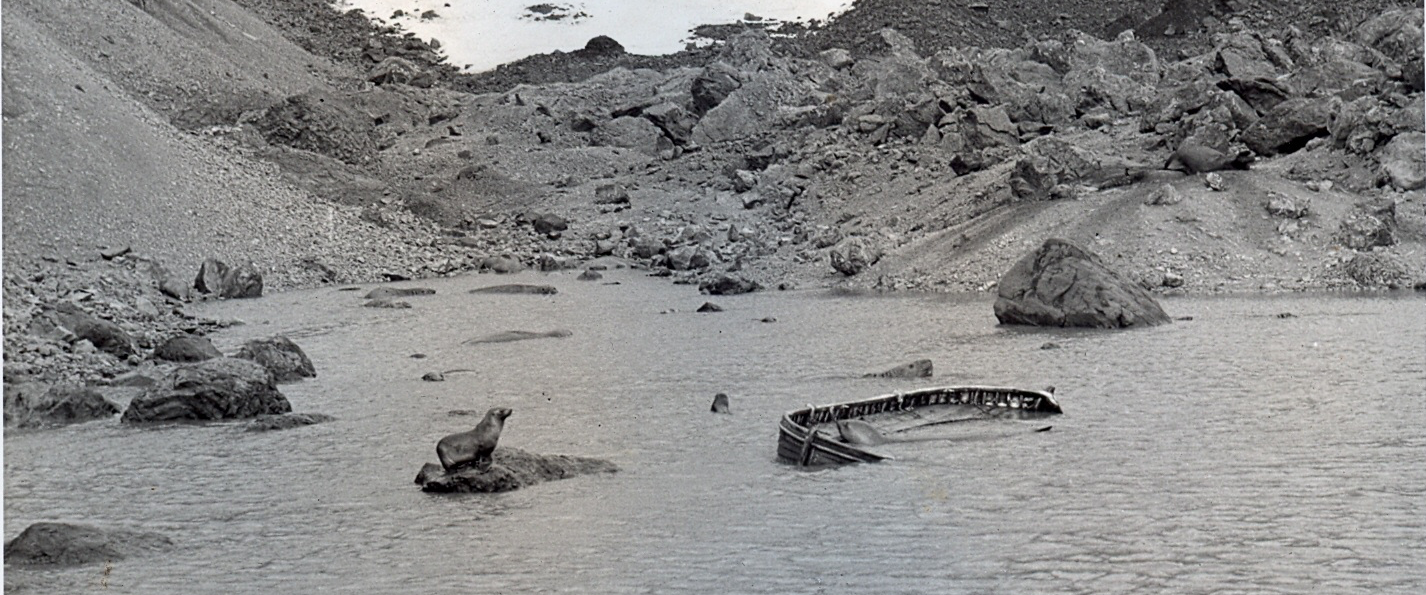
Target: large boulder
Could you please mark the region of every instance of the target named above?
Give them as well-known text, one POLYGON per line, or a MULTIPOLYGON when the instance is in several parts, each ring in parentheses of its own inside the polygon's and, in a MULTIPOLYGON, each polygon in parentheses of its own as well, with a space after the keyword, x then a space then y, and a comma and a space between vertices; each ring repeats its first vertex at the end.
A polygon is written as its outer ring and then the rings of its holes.
POLYGON ((187 363, 202 361, 224 356, 207 337, 184 334, 169 339, 155 349, 153 354, 154 358, 165 361, 187 363))
POLYGON ((1356 253, 1343 267, 1345 275, 1363 288, 1372 289, 1397 289, 1413 285, 1415 281, 1409 266, 1400 258, 1382 251, 1356 253))
POLYGON ((166 550, 175 545, 169 538, 156 533, 55 522, 38 522, 29 526, 16 537, 5 544, 4 557, 5 565, 48 566, 68 566, 121 560, 129 556, 166 550))
POLYGON ((207 421, 256 417, 265 414, 278 414, 291 412, 290 402, 277 390, 271 373, 260 365, 244 359, 219 358, 175 369, 131 402, 121 418, 122 422, 131 424, 172 421, 207 421))
POLYGON ((1135 282, 1105 266, 1097 256, 1065 240, 1049 239, 1038 249, 1022 258, 1000 280, 994 311, 999 323, 1044 326, 1114 328, 1155 325, 1170 322, 1169 318, 1154 298, 1135 282))
POLYGON ((1426 187, 1426 134, 1419 132, 1408 132, 1396 136, 1381 149, 1377 156, 1380 163, 1383 176, 1393 187, 1403 191, 1418 190, 1426 187))
POLYGON ((1241 141, 1258 154, 1267 156, 1294 152, 1302 147, 1311 139, 1328 135, 1329 126, 1338 107, 1332 101, 1318 98, 1299 98, 1284 101, 1273 108, 1257 122, 1244 131, 1241 141))
POLYGON ((32 382, 4 386, 4 418, 6 425, 24 428, 66 425, 111 417, 120 411, 119 407, 108 400, 94 388, 70 385, 60 385, 50 386, 42 383, 32 382))
POLYGON ((316 376, 315 368, 302 349, 285 336, 278 335, 270 338, 249 340, 234 357, 253 361, 261 365, 272 374, 276 382, 289 382, 316 376))
POLYGON ((56 324, 69 330, 78 340, 87 340, 99 350, 120 358, 126 358, 138 352, 133 338, 115 323, 93 317, 74 304, 65 302, 53 309, 52 318, 56 324))
POLYGON ((844 275, 849 276, 856 275, 866 268, 876 263, 883 254, 864 237, 854 237, 849 239, 840 246, 829 253, 830 263, 833 268, 844 275))
POLYGON ((262 275, 256 268, 249 264, 231 267, 222 261, 214 258, 209 258, 202 263, 194 283, 194 288, 200 292, 223 298, 253 298, 262 296, 263 283, 262 275))
POLYGON ((513 448, 499 447, 492 454, 493 464, 484 471, 469 467, 448 473, 440 464, 426 463, 417 475, 415 482, 426 492, 486 493, 510 491, 545 481, 569 478, 579 475, 616 472, 619 468, 611 462, 598 459, 560 455, 540 455, 513 448))

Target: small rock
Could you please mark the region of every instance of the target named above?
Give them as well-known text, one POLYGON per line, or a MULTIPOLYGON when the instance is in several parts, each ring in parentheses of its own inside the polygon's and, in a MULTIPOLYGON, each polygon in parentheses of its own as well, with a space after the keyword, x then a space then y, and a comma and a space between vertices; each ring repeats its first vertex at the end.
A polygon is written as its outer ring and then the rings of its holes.
POLYGON ((723 308, 711 302, 706 302, 695 311, 702 313, 721 312, 725 310, 723 308))
POLYGON ((428 372, 422 376, 422 380, 429 382, 441 382, 445 380, 445 375, 441 372, 428 372))
POLYGON ((1216 172, 1210 172, 1204 176, 1204 182, 1207 187, 1214 191, 1222 191, 1224 188, 1224 181, 1221 175, 1216 172))
POLYGON ((576 280, 585 281, 596 281, 602 279, 603 275, 596 271, 592 270, 586 270, 578 276, 576 280))
POLYGON ((207 337, 201 337, 186 334, 170 338, 154 350, 153 356, 157 359, 173 362, 198 362, 223 356, 207 337))
POLYGON ((272 373, 276 382, 288 382, 316 376, 315 367, 302 349, 285 336, 279 335, 268 338, 249 340, 234 357, 257 362, 272 373))

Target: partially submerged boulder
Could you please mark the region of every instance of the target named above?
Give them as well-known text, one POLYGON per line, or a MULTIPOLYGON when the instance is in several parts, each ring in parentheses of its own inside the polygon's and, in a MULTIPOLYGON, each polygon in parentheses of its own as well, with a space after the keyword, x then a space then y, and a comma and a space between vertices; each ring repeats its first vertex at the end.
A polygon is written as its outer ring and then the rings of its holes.
POLYGON ((52 386, 36 382, 8 384, 4 387, 4 417, 6 425, 24 428, 66 425, 111 417, 121 411, 117 405, 109 401, 95 388, 71 385, 58 385, 52 386))
POLYGON ((930 378, 933 374, 933 362, 929 359, 921 359, 892 368, 883 372, 877 373, 866 374, 865 377, 907 378, 930 378))
POLYGON ((434 289, 418 287, 408 288, 384 287, 378 287, 367 293, 364 297, 369 300, 388 299, 399 297, 417 296, 424 295, 432 295, 436 293, 434 289))
POLYGON ((276 382, 289 382, 316 376, 315 368, 310 360, 298 346, 285 336, 278 335, 270 338, 249 340, 234 357, 255 361, 272 373, 276 382))
POLYGON ((188 363, 208 360, 224 356, 207 337, 184 334, 170 338, 155 349, 153 354, 154 358, 166 361, 188 363))
POLYGON ((331 421, 336 419, 329 415, 317 413, 288 413, 284 414, 261 415, 254 419, 246 425, 245 430, 251 432, 272 431, 289 429, 331 421))
POLYGON ((130 424, 171 421, 208 421, 249 418, 265 414, 278 414, 291 412, 291 405, 277 389, 271 372, 256 363, 243 359, 224 357, 176 368, 131 402, 121 418, 121 422, 130 424))
POLYGON ((29 526, 16 537, 5 544, 4 553, 5 564, 36 566, 68 566, 113 561, 136 555, 170 549, 174 544, 169 538, 156 533, 55 522, 38 522, 29 526))
POLYGON ((1135 282, 1105 266, 1098 257, 1065 240, 1052 238, 1016 263, 1001 279, 994 310, 999 323, 1044 326, 1115 328, 1166 324, 1170 319, 1152 296, 1135 282))
POLYGON ((263 284, 262 275, 256 268, 248 264, 231 267, 219 259, 209 258, 203 262, 194 283, 194 288, 200 292, 223 298, 255 298, 262 296, 263 284))
POLYGON ((556 287, 546 285, 524 284, 503 284, 472 289, 467 293, 476 294, 522 294, 551 295, 559 293, 556 287))
POLYGON ((611 462, 599 459, 561 455, 540 455, 513 448, 497 447, 493 454, 493 463, 488 469, 483 471, 468 467, 449 473, 438 463, 426 463, 414 481, 426 492, 458 493, 486 493, 510 491, 545 481, 563 479, 586 474, 618 472, 618 467, 611 462))

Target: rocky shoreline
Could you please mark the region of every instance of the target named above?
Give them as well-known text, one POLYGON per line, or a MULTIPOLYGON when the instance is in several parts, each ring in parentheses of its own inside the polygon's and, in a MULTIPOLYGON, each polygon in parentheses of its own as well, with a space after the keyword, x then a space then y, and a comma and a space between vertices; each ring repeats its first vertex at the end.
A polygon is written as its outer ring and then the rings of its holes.
POLYGON ((990 291, 1009 266, 1049 236, 1069 235, 1157 294, 1418 288, 1423 280, 1423 128, 1420 8, 1373 11, 1390 3, 1342 4, 1335 20, 1301 30, 1284 24, 1289 9, 1184 11, 1179 2, 1165 5, 1165 16, 1194 16, 1193 27, 1101 39, 1062 28, 1110 14, 1075 10, 1071 18, 1027 19, 1019 30, 999 23, 1030 9, 1011 3, 974 8, 961 29, 884 30, 884 26, 928 19, 919 3, 862 1, 847 15, 784 40, 748 26, 714 47, 663 57, 630 56, 614 39, 597 38, 583 51, 534 57, 482 75, 463 74, 444 62, 436 46, 318 1, 240 0, 246 33, 271 26, 282 42, 252 34, 254 59, 195 57, 193 71, 174 70, 125 43, 209 43, 206 34, 171 25, 162 5, 114 9, 161 23, 124 40, 65 37, 56 24, 104 17, 31 2, 6 3, 7 37, 19 46, 69 43, 84 51, 82 82, 48 83, 23 51, 6 83, 5 380, 110 386, 153 366, 152 351, 168 339, 222 326, 187 314, 202 261, 216 257, 260 272, 263 291, 485 272, 571 269, 609 257, 709 292, 823 286, 906 291, 990 291), (178 172, 174 181, 115 174, 114 193, 165 199, 121 206, 156 229, 125 236, 101 208, 51 207, 47 188, 74 183, 85 166, 105 176, 107 162, 75 163, 49 103, 136 115, 109 128, 147 142, 159 170, 178 172), (129 353, 108 352, 55 314, 66 307, 111 324, 133 340, 129 353), (1169 171, 1162 165, 1195 153, 1252 156, 1248 171, 1169 171), (305 57, 304 69, 266 67, 274 52, 305 57), (238 65, 241 77, 215 74, 238 65))

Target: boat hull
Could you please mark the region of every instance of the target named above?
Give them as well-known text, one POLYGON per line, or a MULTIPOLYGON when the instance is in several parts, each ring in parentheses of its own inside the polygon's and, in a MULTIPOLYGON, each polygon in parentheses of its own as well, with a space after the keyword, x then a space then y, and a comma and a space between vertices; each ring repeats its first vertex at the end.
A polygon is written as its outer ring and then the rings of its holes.
POLYGON ((821 431, 824 425, 834 427, 836 421, 923 411, 964 411, 973 417, 954 418, 935 423, 946 423, 998 418, 1032 419, 1063 413, 1060 406, 1050 392, 1001 387, 966 386, 929 388, 881 396, 859 401, 808 407, 788 412, 779 423, 778 459, 802 466, 821 466, 886 460, 891 457, 837 439, 834 432, 821 431))

